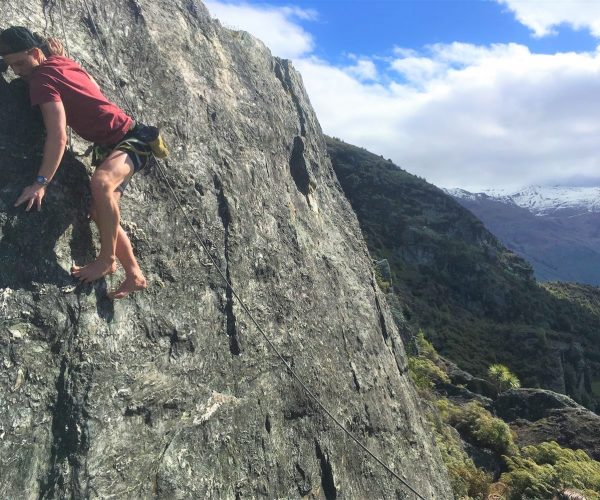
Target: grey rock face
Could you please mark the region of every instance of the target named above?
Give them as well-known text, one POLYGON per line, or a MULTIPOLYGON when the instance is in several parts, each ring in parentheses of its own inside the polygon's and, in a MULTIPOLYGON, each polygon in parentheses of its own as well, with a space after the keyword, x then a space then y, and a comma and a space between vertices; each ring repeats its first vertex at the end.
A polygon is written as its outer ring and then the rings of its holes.
POLYGON ((472 393, 480 395, 487 399, 487 400, 496 398, 498 395, 497 391, 493 385, 488 381, 484 379, 472 376, 471 374, 461 369, 454 363, 442 357, 441 360, 445 367, 452 385, 457 387, 462 386, 472 393))
POLYGON ((561 446, 575 449, 583 449, 595 460, 600 460, 600 445, 597 440, 600 433, 600 416, 578 404, 567 396, 546 390, 536 389, 517 389, 503 392, 494 403, 494 408, 499 416, 510 422, 510 426, 516 432, 520 446, 541 443, 547 441, 557 441, 561 446))
POLYGON ((523 419, 517 419, 511 423, 511 428, 516 432, 520 445, 538 444, 547 441, 555 441, 562 446, 574 449, 584 449, 594 460, 600 460, 600 444, 597 439, 600 434, 600 416, 582 407, 566 408, 548 410, 545 417, 533 422, 523 419))
POLYGON ((585 409, 567 396, 547 390, 539 389, 522 388, 509 390, 501 393, 494 403, 494 408, 499 416, 509 422, 518 418, 534 421, 545 417, 549 411, 554 409, 577 408, 585 409))
MULTIPOLYGON (((122 203, 122 218, 150 284, 149 290, 113 304, 106 299, 106 289, 118 285, 119 275, 92 286, 77 286, 67 273, 73 261, 83 263, 93 257, 97 235, 86 219, 88 158, 68 153, 39 213, 28 213, 11 206, 23 187, 32 181, 39 164, 43 134, 39 116, 27 106, 26 89, 7 75, 0 79, 0 498, 227 498, 240 497, 415 498, 406 488, 367 457, 332 424, 290 377, 222 281, 216 266, 225 274, 278 349, 334 414, 390 467, 427 498, 452 498, 449 482, 408 378, 402 343, 382 294, 378 290, 356 219, 340 189, 328 159, 323 136, 298 75, 287 61, 279 60, 249 34, 222 29, 198 2, 183 0, 91 1, 96 29, 80 1, 63 0, 69 48, 115 102, 131 101, 135 118, 162 126, 172 151, 165 174, 215 260, 214 266, 195 238, 156 168, 134 178, 122 203), (95 30, 104 44, 118 83, 114 83, 97 41, 91 35, 95 30)), ((26 25, 61 37, 58 1, 11 0, 0 8, 0 26, 26 25)), ((87 145, 75 139, 74 153, 82 153, 87 145)))

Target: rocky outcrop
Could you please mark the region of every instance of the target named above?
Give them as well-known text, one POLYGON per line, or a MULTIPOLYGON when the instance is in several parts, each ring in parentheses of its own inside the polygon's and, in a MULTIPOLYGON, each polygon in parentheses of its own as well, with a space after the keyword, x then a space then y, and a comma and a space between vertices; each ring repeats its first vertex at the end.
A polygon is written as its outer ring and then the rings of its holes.
POLYGON ((516 389, 501 394, 494 404, 495 409, 499 416, 507 421, 516 434, 518 443, 522 446, 541 443, 547 441, 555 441, 562 446, 574 449, 584 449, 594 460, 600 460, 600 416, 578 404, 570 398, 564 395, 545 390, 535 389, 516 389))
POLYGON ((492 383, 484 379, 476 377, 465 371, 460 369, 456 364, 440 356, 440 361, 449 377, 451 384, 457 387, 462 387, 475 395, 483 396, 488 400, 496 398, 498 396, 498 392, 492 383))
MULTIPOLYGON (((299 77, 289 62, 273 58, 261 43, 245 33, 225 30, 193 0, 92 1, 91 17, 80 1, 64 0, 69 49, 116 102, 129 102, 137 119, 161 125, 172 150, 164 172, 215 262, 211 262, 182 216, 158 168, 135 177, 122 203, 122 218, 151 287, 116 304, 106 299, 106 288, 116 286, 119 276, 88 286, 78 285, 69 276, 70 265, 91 259, 97 238, 86 217, 88 158, 79 155, 87 146, 75 139, 73 153, 68 153, 39 213, 27 213, 12 206, 21 189, 31 181, 39 164, 43 131, 38 116, 28 107, 25 88, 7 73, 0 81, 0 498, 107 498, 240 498, 245 497, 406 498, 407 489, 347 440, 286 372, 216 271, 222 271, 287 361, 343 423, 425 498, 452 498, 449 482, 409 381, 401 339, 377 285, 357 221, 334 176, 321 131, 299 77), (97 34, 110 59, 107 63, 93 34, 97 34)), ((13 0, 0 9, 0 26, 19 24, 61 35, 59 3, 54 1, 13 0)))
POLYGON ((549 410, 545 417, 533 422, 522 419, 516 419, 511 423, 511 427, 516 433, 520 446, 536 444, 548 441, 555 441, 562 446, 577 450, 582 448, 595 460, 600 461, 600 443, 598 437, 600 433, 600 416, 582 407, 570 408, 549 410))
POLYGON ((547 390, 526 388, 509 390, 501 393, 494 403, 494 408, 498 416, 509 422, 519 418, 534 421, 542 418, 547 415, 549 410, 569 408, 582 408, 577 403, 567 396, 547 390))

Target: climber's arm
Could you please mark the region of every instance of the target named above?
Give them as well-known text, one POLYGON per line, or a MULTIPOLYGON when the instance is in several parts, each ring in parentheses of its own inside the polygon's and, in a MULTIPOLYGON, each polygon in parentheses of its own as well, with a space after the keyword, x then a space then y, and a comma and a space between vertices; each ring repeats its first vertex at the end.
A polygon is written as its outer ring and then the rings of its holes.
MULTIPOLYGON (((67 141, 66 118, 64 107, 61 101, 53 101, 40 105, 46 130, 46 136, 42 164, 37 175, 43 177, 49 182, 55 174, 60 164, 65 148, 67 141)), ((38 210, 41 210, 41 203, 45 193, 45 184, 37 182, 25 188, 16 202, 14 206, 18 206, 25 202, 29 202, 25 210, 29 211, 35 202, 38 210)))

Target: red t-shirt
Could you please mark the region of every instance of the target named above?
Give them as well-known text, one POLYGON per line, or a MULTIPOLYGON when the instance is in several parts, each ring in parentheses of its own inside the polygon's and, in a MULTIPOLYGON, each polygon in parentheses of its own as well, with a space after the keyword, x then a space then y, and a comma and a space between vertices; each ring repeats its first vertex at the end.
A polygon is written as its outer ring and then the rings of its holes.
POLYGON ((50 102, 62 101, 66 114, 66 122, 79 135, 86 140, 103 145, 111 145, 117 143, 129 129, 133 121, 126 113, 106 98, 95 83, 79 64, 68 58, 61 56, 51 56, 39 65, 33 72, 30 79, 30 97, 32 106, 50 102))

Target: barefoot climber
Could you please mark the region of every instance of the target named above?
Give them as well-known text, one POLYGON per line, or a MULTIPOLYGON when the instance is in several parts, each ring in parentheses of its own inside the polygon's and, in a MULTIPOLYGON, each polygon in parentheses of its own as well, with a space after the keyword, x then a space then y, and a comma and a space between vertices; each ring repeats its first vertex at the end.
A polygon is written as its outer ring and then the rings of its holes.
POLYGON ((132 175, 146 166, 154 146, 163 146, 156 128, 137 123, 116 105, 107 100, 94 80, 75 61, 63 56, 62 44, 54 39, 45 40, 23 27, 10 27, 0 33, 0 55, 16 74, 29 83, 31 106, 40 106, 46 131, 43 159, 34 183, 25 188, 16 201, 15 207, 27 202, 26 212, 34 205, 40 210, 43 197, 61 162, 67 141, 67 124, 83 138, 95 144, 96 167, 90 182, 92 197, 91 216, 97 225, 100 235, 100 251, 95 261, 82 267, 73 266, 71 273, 84 282, 91 282, 115 272, 117 258, 125 270, 126 278, 116 291, 110 295, 114 298, 121 298, 134 291, 146 288, 146 280, 135 258, 129 238, 120 225, 119 200, 132 175))

